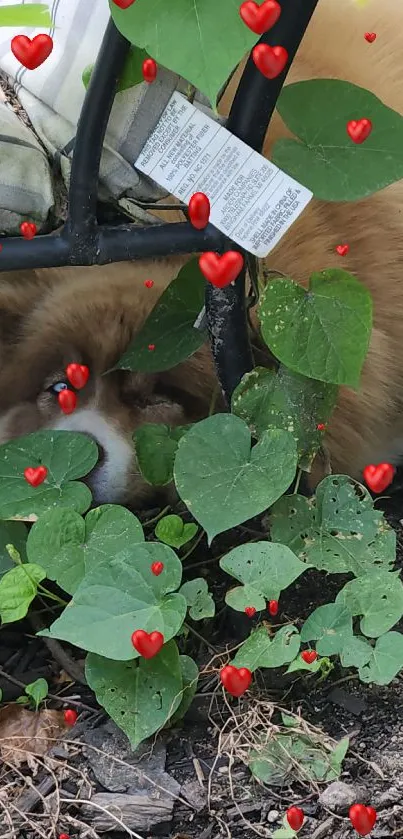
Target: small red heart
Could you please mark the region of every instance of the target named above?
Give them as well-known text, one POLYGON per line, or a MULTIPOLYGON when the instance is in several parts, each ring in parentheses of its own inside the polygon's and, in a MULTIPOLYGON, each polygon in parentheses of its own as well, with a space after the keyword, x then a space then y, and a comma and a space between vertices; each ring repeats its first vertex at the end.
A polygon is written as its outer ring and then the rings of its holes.
POLYGON ((374 493, 378 494, 382 492, 392 483, 396 470, 390 463, 381 463, 376 465, 371 464, 366 466, 363 471, 363 476, 367 485, 374 493))
POLYGON ((301 657, 305 663, 310 664, 312 664, 318 657, 318 655, 316 651, 312 650, 306 650, 301 653, 301 657))
POLYGON ((53 40, 48 34, 38 34, 32 40, 25 35, 18 35, 14 37, 11 42, 11 50, 16 59, 25 67, 30 70, 33 70, 40 66, 49 56, 53 49, 53 40))
POLYGON ((113 3, 123 10, 128 8, 136 1, 134 0, 112 0, 113 3))
POLYGON ((199 267, 206 279, 213 285, 218 288, 224 288, 236 279, 242 269, 244 262, 243 255, 236 251, 227 251, 221 256, 213 252, 207 252, 202 254, 199 258, 199 267))
POLYGON ((225 665, 220 672, 220 680, 226 690, 234 697, 239 697, 247 691, 252 681, 252 674, 250 670, 246 668, 238 668, 232 665, 225 665))
POLYGON ((341 256, 344 256, 348 253, 350 248, 348 244, 341 244, 336 247, 336 249, 337 253, 341 256))
POLYGON ((42 465, 37 467, 29 467, 24 470, 24 475, 25 479, 31 486, 36 487, 43 483, 47 477, 48 471, 45 466, 42 465))
POLYGON ((288 60, 288 52, 283 46, 276 46, 272 47, 263 43, 258 43, 252 51, 252 57, 255 64, 259 71, 268 79, 275 79, 284 69, 288 60))
POLYGON ((268 605, 268 610, 270 614, 270 615, 275 616, 277 615, 279 608, 279 604, 277 600, 271 600, 268 605))
POLYGON ((148 346, 148 350, 150 351, 154 351, 155 349, 155 344, 149 344, 148 346))
POLYGON ((376 33, 372 32, 373 33, 367 32, 366 32, 364 36, 366 41, 370 43, 373 43, 375 40, 377 36, 376 33))
POLYGON ((65 723, 69 726, 73 726, 76 722, 78 717, 78 712, 73 709, 68 709, 64 711, 64 719, 65 723))
POLYGON ((76 363, 72 363, 67 366, 65 373, 71 385, 78 390, 84 388, 88 381, 90 373, 88 366, 76 363))
POLYGON ((63 833, 59 835, 58 839, 70 839, 69 835, 65 833, 63 833))
POLYGON ((375 809, 369 806, 366 806, 362 804, 355 804, 350 807, 349 813, 349 817, 353 827, 361 836, 365 836, 369 834, 374 826, 377 818, 377 814, 375 809))
POLYGON ((164 569, 164 565, 162 562, 158 561, 151 564, 151 571, 153 575, 158 576, 161 574, 164 569))
POLYGON ((319 423, 318 425, 317 423, 316 429, 319 431, 325 431, 326 429, 326 425, 323 423, 319 423))
POLYGON ((27 222, 22 222, 20 226, 20 230, 21 234, 25 239, 29 240, 33 239, 37 232, 37 227, 35 223, 27 222))
POLYGON ((244 610, 245 614, 250 618, 252 618, 256 613, 256 608, 252 606, 246 606, 244 610))
POLYGON ((155 81, 157 74, 157 64, 154 59, 148 58, 143 61, 142 67, 142 71, 143 77, 145 82, 151 83, 155 81))
POLYGON ((72 413, 76 408, 77 404, 77 396, 74 391, 68 389, 64 389, 58 393, 58 402, 61 409, 64 414, 68 415, 72 413))
POLYGON ((210 213, 210 202, 207 196, 203 192, 198 192, 191 196, 188 207, 189 215, 189 219, 191 223, 195 228, 200 230, 205 228, 208 224, 210 213))
POLYGON ((162 633, 156 631, 149 633, 143 630, 137 630, 132 634, 131 639, 133 646, 136 650, 143 658, 150 659, 157 655, 163 646, 164 642, 164 637, 162 633))
POLYGON ((252 0, 248 0, 242 3, 239 10, 241 18, 251 31, 257 34, 263 34, 274 26, 281 14, 281 7, 277 0, 266 0, 260 6, 252 0))
POLYGON ((353 142, 357 144, 361 144, 367 139, 370 134, 372 130, 372 122, 368 119, 364 118, 359 120, 352 120, 348 122, 346 126, 347 132, 353 142))
POLYGON ((147 288, 152 288, 154 284, 154 281, 150 279, 145 281, 144 282, 144 286, 147 288))
POLYGON ((286 818, 292 830, 298 831, 302 826, 304 822, 304 813, 302 809, 295 806, 288 808, 286 814, 286 818))

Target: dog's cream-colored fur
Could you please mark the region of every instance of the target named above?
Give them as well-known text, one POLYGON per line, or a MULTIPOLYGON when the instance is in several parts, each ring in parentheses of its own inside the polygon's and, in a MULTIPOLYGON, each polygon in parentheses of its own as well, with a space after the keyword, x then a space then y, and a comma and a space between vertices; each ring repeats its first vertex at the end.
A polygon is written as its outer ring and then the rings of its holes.
MULTIPOLYGON (((207 347, 176 369, 155 377, 119 372, 101 376, 118 360, 159 296, 185 259, 153 261, 89 268, 73 268, 0 274, 0 441, 44 427, 75 429, 92 434, 100 444, 101 462, 89 479, 96 502, 119 501, 133 507, 149 499, 150 491, 139 476, 131 448, 131 433, 139 423, 152 421, 173 424, 196 419, 206 414, 216 380, 207 347), (89 364, 92 378, 79 397, 79 407, 70 417, 62 416, 49 386, 63 379, 65 365, 73 360, 89 364), (144 279, 153 278, 154 288, 145 288, 144 279)), ((364 465, 386 460, 396 464, 403 455, 403 182, 399 182, 361 202, 336 204, 313 201, 266 260, 266 265, 306 285, 311 273, 329 267, 341 267, 352 272, 370 289, 374 303, 374 330, 358 393, 343 387, 326 439, 334 472, 345 472, 359 479, 364 465), (334 252, 336 244, 349 242, 350 253, 343 259, 334 252)), ((399 0, 371 0, 362 8, 353 0, 320 0, 286 83, 311 78, 342 78, 372 90, 386 105, 403 112, 403 7, 399 0), (370 45, 364 38, 365 31, 377 32, 377 40, 370 45)), ((275 139, 291 135, 275 114, 263 151, 268 157, 275 139)), ((227 113, 241 70, 235 75, 220 105, 227 113)), ((323 465, 319 457, 313 471, 312 484, 321 477, 323 465)))

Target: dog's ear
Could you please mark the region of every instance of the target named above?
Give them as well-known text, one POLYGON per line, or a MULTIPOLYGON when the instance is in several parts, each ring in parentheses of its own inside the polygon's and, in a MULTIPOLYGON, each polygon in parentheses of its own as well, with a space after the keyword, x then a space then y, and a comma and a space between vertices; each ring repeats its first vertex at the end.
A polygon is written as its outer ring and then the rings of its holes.
POLYGON ((0 362, 15 348, 22 331, 25 320, 35 307, 48 287, 48 282, 33 271, 0 272, 0 362))

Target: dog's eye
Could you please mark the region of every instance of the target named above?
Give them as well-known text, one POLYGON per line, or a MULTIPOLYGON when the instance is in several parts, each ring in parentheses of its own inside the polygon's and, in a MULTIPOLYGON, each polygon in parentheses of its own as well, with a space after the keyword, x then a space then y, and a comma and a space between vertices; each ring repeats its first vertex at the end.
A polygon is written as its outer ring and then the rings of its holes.
POLYGON ((56 383, 47 388, 48 392, 49 392, 55 395, 58 395, 61 391, 69 388, 69 385, 64 381, 60 381, 56 383))

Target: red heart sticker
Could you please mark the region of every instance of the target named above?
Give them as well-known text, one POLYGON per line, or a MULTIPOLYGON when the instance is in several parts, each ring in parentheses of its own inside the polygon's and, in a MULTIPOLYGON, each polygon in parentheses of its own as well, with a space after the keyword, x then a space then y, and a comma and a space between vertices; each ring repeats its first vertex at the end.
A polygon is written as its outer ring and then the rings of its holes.
POLYGON ((158 576, 161 574, 164 569, 164 565, 161 561, 157 561, 151 564, 151 571, 153 575, 158 576))
POLYGON ((271 600, 268 605, 268 610, 271 616, 276 616, 278 612, 279 608, 279 604, 277 600, 271 600))
POLYGON ((133 646, 142 657, 146 659, 150 659, 157 655, 164 643, 164 637, 161 632, 156 631, 149 633, 143 630, 137 630, 132 634, 131 638, 133 646))
POLYGON ((124 10, 130 7, 135 1, 136 0, 112 0, 113 3, 120 8, 124 10))
POLYGON ((347 123, 347 132, 353 142, 357 144, 361 144, 367 139, 370 134, 372 130, 372 122, 368 119, 364 118, 359 120, 352 120, 347 123))
POLYGON ((74 391, 68 389, 64 389, 58 393, 58 402, 61 409, 64 414, 68 415, 72 413, 76 408, 77 404, 77 396, 74 391))
POLYGON ((392 483, 396 470, 390 463, 381 463, 376 465, 373 464, 367 465, 363 471, 363 476, 367 485, 374 493, 378 494, 382 492, 392 483))
POLYGON ((247 691, 252 681, 252 674, 250 670, 246 668, 238 668, 232 665, 225 665, 220 672, 220 680, 226 690, 234 697, 239 697, 247 691))
POLYGON ((147 288, 152 288, 154 284, 154 281, 150 279, 144 281, 144 286, 147 288))
POLYGON ((213 252, 206 252, 199 257, 199 267, 206 279, 213 285, 218 288, 224 288, 236 279, 242 269, 244 262, 243 255, 236 251, 228 251, 221 256, 213 252))
POLYGON ((302 809, 295 806, 288 808, 286 814, 286 818, 291 828, 296 831, 300 830, 304 822, 304 813, 302 809))
POLYGON ((25 479, 31 486, 36 487, 43 483, 47 477, 48 471, 46 467, 41 465, 37 467, 27 467, 24 471, 24 475, 25 479))
POLYGON ((71 385, 78 390, 84 388, 88 381, 90 373, 88 366, 76 363, 72 363, 67 366, 65 373, 71 385))
POLYGON ((316 651, 312 650, 306 650, 301 653, 301 657, 304 662, 308 664, 312 664, 318 657, 318 655, 316 651))
POLYGON ((189 219, 192 225, 197 229, 204 229, 208 224, 210 213, 210 202, 207 196, 201 192, 197 192, 191 196, 188 207, 189 215, 189 219))
POLYGON ((263 34, 269 30, 274 26, 281 14, 281 7, 277 0, 266 0, 260 6, 252 0, 248 0, 242 3, 239 10, 241 18, 251 31, 257 34, 263 34))
POLYGON ((373 43, 375 40, 377 36, 376 33, 372 32, 373 33, 367 32, 366 32, 364 36, 366 41, 369 43, 373 43))
POLYGON ((29 240, 33 239, 37 232, 37 227, 35 223, 27 222, 22 222, 20 226, 20 230, 21 234, 25 239, 29 240))
POLYGON ((49 56, 53 49, 53 40, 48 34, 38 34, 32 40, 25 35, 18 35, 13 38, 11 42, 11 50, 16 59, 25 67, 30 70, 38 68, 49 56))
POLYGON ((322 432, 326 430, 326 424, 322 423, 318 423, 320 424, 317 424, 316 428, 318 431, 322 431, 322 432))
POLYGON ((252 57, 255 64, 259 71, 268 79, 275 79, 284 69, 288 60, 288 52, 283 46, 276 46, 272 47, 264 43, 256 45, 252 51, 252 57))
POLYGON ((362 836, 365 836, 369 834, 374 826, 377 818, 377 814, 375 809, 369 806, 366 806, 362 804, 355 804, 350 807, 349 813, 349 817, 352 824, 357 833, 362 836))
POLYGON ((58 839, 70 839, 70 836, 68 834, 64 833, 63 833, 59 835, 58 839))
POLYGON ((155 81, 157 74, 157 65, 154 59, 148 58, 143 61, 142 67, 142 71, 143 77, 145 82, 151 83, 155 81))
POLYGON ((336 247, 336 249, 337 253, 341 256, 345 256, 349 251, 349 249, 350 249, 348 244, 341 244, 336 247))
POLYGON ((78 716, 78 714, 76 710, 72 709, 66 709, 64 712, 64 720, 67 726, 74 726, 77 720, 78 716))
POLYGON ((245 607, 244 611, 247 616, 247 617, 252 618, 256 613, 256 608, 252 606, 248 606, 246 607, 245 607))

